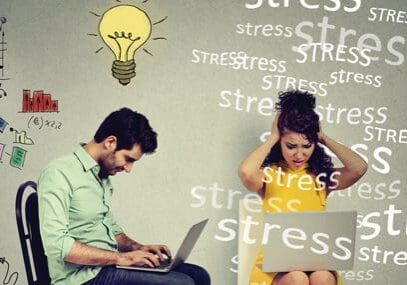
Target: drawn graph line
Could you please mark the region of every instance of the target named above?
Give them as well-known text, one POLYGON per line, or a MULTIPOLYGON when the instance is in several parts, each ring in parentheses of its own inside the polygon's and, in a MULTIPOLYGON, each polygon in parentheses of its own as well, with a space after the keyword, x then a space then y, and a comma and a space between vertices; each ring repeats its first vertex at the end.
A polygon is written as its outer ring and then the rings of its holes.
POLYGON ((14 285, 17 283, 19 275, 17 272, 14 272, 9 275, 10 269, 10 265, 8 261, 7 261, 5 257, 0 257, 0 262, 1 264, 5 264, 7 268, 6 269, 6 273, 2 282, 3 282, 3 285, 14 285), (13 282, 13 283, 10 282, 14 281, 13 282), (13 279, 15 280, 12 280, 13 279))

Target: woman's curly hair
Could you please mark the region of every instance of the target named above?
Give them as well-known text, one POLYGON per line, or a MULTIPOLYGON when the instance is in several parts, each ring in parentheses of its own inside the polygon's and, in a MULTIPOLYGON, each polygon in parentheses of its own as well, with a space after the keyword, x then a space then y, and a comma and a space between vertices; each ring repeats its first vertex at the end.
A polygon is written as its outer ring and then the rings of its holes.
MULTIPOLYGON (((276 110, 281 112, 278 121, 278 129, 281 135, 287 130, 303 134, 310 142, 315 144, 315 148, 308 162, 307 172, 316 175, 323 173, 327 175, 319 178, 327 185, 331 185, 329 178, 333 170, 333 164, 330 156, 327 155, 324 150, 318 143, 318 132, 320 131, 319 122, 319 117, 314 110, 316 105, 316 98, 310 93, 297 90, 289 90, 279 94, 279 100, 276 106, 276 110)), ((278 163, 284 160, 282 155, 280 141, 273 146, 263 163, 263 167, 267 166, 271 164, 278 163)))

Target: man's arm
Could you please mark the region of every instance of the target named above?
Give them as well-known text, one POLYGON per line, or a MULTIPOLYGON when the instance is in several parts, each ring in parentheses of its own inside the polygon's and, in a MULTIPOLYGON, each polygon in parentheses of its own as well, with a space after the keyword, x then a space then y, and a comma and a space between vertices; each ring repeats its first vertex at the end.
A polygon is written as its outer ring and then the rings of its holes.
POLYGON ((43 171, 38 181, 38 192, 39 214, 40 230, 42 242, 48 259, 58 260, 62 260, 72 247, 74 240, 68 233, 69 215, 68 213, 70 205, 71 189, 70 185, 61 171, 54 167, 50 167, 43 171))
POLYGON ((74 241, 72 248, 64 258, 64 260, 72 263, 86 265, 122 265, 126 266, 133 265, 140 265, 138 266, 147 265, 153 267, 159 266, 158 258, 151 253, 139 250, 126 252, 118 252, 110 251, 98 248, 74 241))
POLYGON ((136 250, 140 250, 143 245, 135 241, 130 238, 124 233, 123 232, 121 233, 115 235, 115 236, 118 246, 119 251, 124 252, 132 251, 136 250))
POLYGON ((58 260, 64 260, 75 264, 92 265, 130 265, 134 264, 139 265, 148 265, 152 267, 159 265, 158 258, 149 252, 136 251, 121 253, 101 249, 83 244, 75 240, 70 236, 68 231, 69 219, 69 210, 72 193, 70 184, 67 180, 63 172, 56 168, 52 167, 45 170, 41 175, 38 182, 39 212, 41 236, 46 255, 51 259, 58 260))

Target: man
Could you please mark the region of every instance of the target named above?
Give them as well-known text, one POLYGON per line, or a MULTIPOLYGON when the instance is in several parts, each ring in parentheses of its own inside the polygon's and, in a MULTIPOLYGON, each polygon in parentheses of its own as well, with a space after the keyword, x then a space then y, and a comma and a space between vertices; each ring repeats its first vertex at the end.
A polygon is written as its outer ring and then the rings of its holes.
POLYGON ((164 274, 118 269, 114 265, 142 265, 152 267, 158 266, 165 258, 171 258, 171 251, 164 245, 143 245, 129 238, 116 223, 112 215, 110 200, 113 188, 108 177, 122 171, 130 172, 134 163, 142 158, 144 153, 153 153, 157 146, 156 134, 143 115, 127 108, 123 108, 110 114, 103 122, 90 142, 79 146, 74 153, 51 162, 41 174, 38 183, 40 228, 44 247, 48 260, 48 266, 53 284, 75 285, 82 284, 92 285, 105 284, 163 284, 210 285, 209 274, 201 267, 185 263, 169 273, 164 274))

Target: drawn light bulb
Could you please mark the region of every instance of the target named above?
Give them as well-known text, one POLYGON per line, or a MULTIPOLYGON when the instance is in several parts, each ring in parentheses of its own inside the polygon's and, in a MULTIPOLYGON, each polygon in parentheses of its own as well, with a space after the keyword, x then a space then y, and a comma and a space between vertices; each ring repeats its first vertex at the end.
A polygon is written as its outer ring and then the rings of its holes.
POLYGON ((127 85, 136 74, 135 69, 134 53, 149 39, 151 32, 151 22, 147 14, 142 10, 134 6, 126 5, 119 5, 107 10, 103 15, 99 24, 99 32, 106 45, 111 49, 114 54, 116 59, 113 61, 112 70, 113 77, 119 80, 122 85, 127 85))

